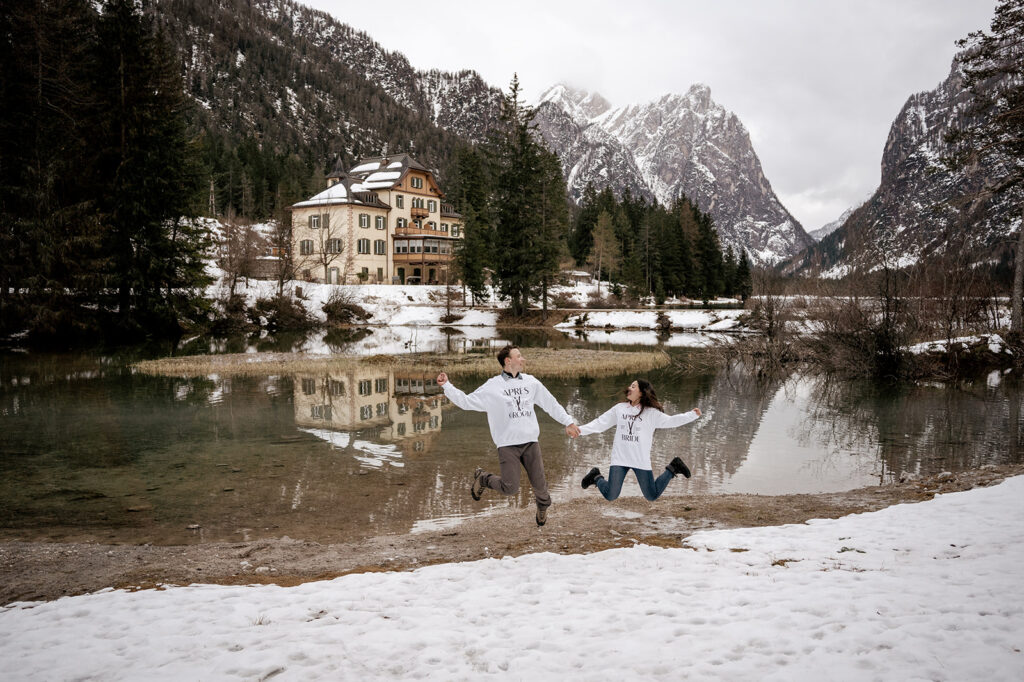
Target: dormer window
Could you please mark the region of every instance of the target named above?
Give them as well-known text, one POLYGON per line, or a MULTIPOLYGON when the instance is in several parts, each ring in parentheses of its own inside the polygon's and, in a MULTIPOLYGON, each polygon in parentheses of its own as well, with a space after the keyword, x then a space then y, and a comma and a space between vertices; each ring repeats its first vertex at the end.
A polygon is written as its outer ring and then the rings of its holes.
POLYGON ((423 178, 416 176, 410 177, 410 187, 417 189, 423 189, 423 178))

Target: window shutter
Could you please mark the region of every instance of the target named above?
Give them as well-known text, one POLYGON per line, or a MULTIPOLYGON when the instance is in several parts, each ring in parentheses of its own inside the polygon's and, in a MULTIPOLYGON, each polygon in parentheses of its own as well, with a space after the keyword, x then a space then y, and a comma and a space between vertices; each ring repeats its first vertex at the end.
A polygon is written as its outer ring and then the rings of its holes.
POLYGON ((313 216, 311 215, 309 216, 308 217, 308 225, 309 229, 313 229, 313 216))
POLYGON ((329 219, 330 213, 326 213, 321 215, 321 224, 323 229, 329 229, 329 219))

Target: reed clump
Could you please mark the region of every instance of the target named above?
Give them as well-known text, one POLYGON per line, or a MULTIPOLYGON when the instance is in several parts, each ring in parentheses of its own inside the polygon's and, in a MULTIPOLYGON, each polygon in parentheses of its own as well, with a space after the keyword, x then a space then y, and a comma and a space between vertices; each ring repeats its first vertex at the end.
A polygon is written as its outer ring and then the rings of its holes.
MULTIPOLYGON (((384 366, 433 372, 444 371, 455 375, 494 374, 501 370, 493 354, 427 354, 352 356, 314 356, 284 353, 261 353, 257 354, 232 354, 171 357, 138 362, 132 365, 133 370, 145 374, 165 376, 259 376, 321 372, 327 370, 348 370, 367 365, 384 366)), ((540 377, 561 378, 610 376, 623 373, 640 373, 668 366, 672 362, 664 351, 642 351, 634 352, 582 349, 526 348, 524 353, 527 373, 540 377)))

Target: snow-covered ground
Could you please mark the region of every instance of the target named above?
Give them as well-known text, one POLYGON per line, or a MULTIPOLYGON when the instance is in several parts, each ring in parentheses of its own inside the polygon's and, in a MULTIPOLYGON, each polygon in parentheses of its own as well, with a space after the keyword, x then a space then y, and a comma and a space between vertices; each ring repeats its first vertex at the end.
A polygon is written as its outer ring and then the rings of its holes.
POLYGON ((948 340, 931 341, 910 346, 907 351, 913 354, 920 354, 938 352, 946 352, 951 348, 965 348, 986 345, 988 351, 998 355, 1006 350, 1006 344, 1000 335, 996 334, 961 337, 948 340))
POLYGON ((109 680, 278 679, 284 680, 469 679, 858 680, 1020 680, 1024 673, 1024 476, 991 487, 939 496, 932 501, 895 506, 877 512, 787 526, 697 533, 676 549, 642 546, 566 557, 548 553, 427 567, 412 572, 356 574, 294 587, 197 585, 135 592, 108 591, 44 603, 15 603, 0 610, 0 648, 6 680, 97 679, 109 680))
POLYGON ((670 320, 671 328, 695 331, 719 332, 739 328, 739 318, 748 312, 741 309, 685 309, 657 311, 647 310, 580 311, 562 323, 555 325, 556 328, 567 330, 579 327, 602 329, 658 329, 658 314, 663 314, 670 320))

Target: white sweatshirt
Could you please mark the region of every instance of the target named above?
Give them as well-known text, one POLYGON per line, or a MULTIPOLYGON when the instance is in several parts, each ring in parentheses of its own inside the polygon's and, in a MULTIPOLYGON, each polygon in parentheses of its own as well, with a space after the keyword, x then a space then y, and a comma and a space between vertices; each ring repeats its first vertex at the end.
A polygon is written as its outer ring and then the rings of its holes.
POLYGON ((626 402, 620 402, 596 419, 580 427, 581 435, 603 432, 611 427, 616 426, 610 464, 640 469, 651 470, 650 456, 655 429, 676 427, 695 421, 699 416, 693 411, 670 416, 653 407, 642 408, 633 406, 626 402))
POLYGON ((565 425, 573 423, 573 419, 542 384, 533 376, 520 372, 514 379, 503 373, 490 379, 469 395, 457 388, 449 381, 442 386, 445 395, 452 403, 463 409, 486 412, 493 441, 497 447, 522 444, 537 441, 539 436, 539 428, 534 409, 535 404, 540 407, 557 421, 565 425))

